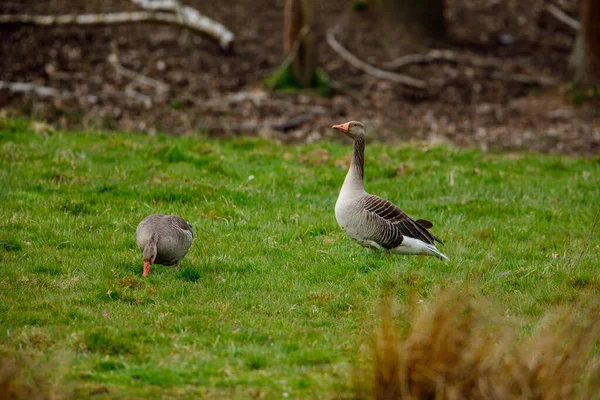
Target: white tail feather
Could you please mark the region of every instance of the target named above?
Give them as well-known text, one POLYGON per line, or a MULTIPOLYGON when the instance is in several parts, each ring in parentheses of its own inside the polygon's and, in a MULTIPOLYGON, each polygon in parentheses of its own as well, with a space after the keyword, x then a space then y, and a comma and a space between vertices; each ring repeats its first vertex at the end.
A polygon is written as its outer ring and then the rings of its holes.
POLYGON ((429 255, 437 257, 444 260, 449 260, 447 256, 440 252, 434 245, 428 244, 418 239, 412 238, 407 236, 403 236, 403 240, 402 244, 392 250, 392 252, 400 254, 418 254, 429 255))

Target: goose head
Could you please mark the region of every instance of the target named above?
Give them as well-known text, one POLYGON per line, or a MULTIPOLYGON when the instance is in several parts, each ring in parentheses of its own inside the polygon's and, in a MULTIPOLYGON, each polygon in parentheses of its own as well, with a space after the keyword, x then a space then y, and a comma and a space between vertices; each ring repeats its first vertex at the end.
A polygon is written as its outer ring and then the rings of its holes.
POLYGON ((143 276, 146 277, 148 276, 151 268, 156 258, 157 254, 157 250, 156 243, 151 241, 143 250, 143 276))
POLYGON ((364 138, 366 135, 366 130, 364 126, 361 122, 355 121, 350 121, 343 124, 335 125, 331 128, 341 131, 349 137, 355 140, 358 138, 364 138))

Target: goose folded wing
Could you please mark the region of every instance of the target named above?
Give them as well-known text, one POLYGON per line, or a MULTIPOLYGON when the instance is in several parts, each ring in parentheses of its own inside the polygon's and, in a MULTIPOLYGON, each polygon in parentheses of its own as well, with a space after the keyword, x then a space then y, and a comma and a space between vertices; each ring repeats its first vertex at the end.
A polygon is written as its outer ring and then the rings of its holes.
POLYGON ((171 216, 170 221, 171 225, 176 227, 184 231, 188 231, 191 233, 192 237, 194 236, 193 231, 191 225, 186 222, 183 218, 176 216, 171 216))
POLYGON ((382 245, 387 248, 392 248, 402 243, 402 236, 406 236, 420 240, 428 244, 434 244, 434 240, 439 240, 434 236, 421 224, 413 220, 404 212, 398 207, 392 203, 378 196, 370 195, 366 199, 364 205, 365 210, 375 215, 382 220, 383 225, 389 233, 382 245))

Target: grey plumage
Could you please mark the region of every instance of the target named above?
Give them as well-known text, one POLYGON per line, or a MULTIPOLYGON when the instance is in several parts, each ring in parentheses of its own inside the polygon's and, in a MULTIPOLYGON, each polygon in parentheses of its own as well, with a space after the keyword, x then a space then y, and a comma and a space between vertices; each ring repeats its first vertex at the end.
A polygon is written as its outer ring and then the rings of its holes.
MULTIPOLYGON (((139 247, 144 256, 144 263, 149 262, 150 265, 155 263, 168 266, 175 265, 177 269, 179 264, 188 252, 192 244, 194 235, 190 225, 182 218, 178 216, 172 215, 153 214, 141 221, 136 230, 136 239, 139 247)), ((149 271, 149 266, 147 272, 145 266, 144 273, 145 277, 149 271)))
POLYGON ((367 193, 364 189, 364 166, 365 132, 364 126, 360 122, 352 121, 333 127, 343 132, 354 140, 354 151, 351 164, 335 206, 335 214, 339 225, 352 239, 363 246, 401 254, 422 254, 431 255, 444 259, 448 259, 435 247, 435 242, 443 243, 428 230, 434 225, 426 220, 414 220, 392 203, 378 196, 367 193))

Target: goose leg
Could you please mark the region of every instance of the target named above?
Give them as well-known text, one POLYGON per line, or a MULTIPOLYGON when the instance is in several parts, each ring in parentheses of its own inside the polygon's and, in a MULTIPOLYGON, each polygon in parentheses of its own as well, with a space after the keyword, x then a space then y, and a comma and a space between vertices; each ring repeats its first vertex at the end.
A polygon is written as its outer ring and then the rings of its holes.
POLYGON ((177 262, 174 267, 175 271, 178 271, 180 267, 180 262, 177 262))

